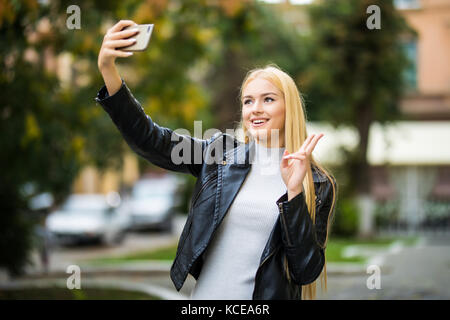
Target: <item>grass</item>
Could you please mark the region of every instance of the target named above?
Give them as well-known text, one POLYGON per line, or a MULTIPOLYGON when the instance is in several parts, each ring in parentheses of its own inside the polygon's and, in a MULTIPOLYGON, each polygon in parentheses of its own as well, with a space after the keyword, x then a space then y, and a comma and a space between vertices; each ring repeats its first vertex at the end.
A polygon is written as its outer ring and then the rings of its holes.
POLYGON ((418 239, 415 237, 403 237, 399 238, 398 237, 394 238, 379 238, 369 239, 347 238, 330 238, 327 246, 326 253, 326 258, 328 262, 336 262, 359 263, 363 263, 366 261, 366 257, 360 256, 344 257, 343 254, 344 250, 349 246, 359 245, 369 247, 379 248, 383 248, 387 247, 392 244, 396 241, 401 241, 404 245, 409 246, 414 244, 418 239))
MULTIPOLYGON (((417 239, 416 237, 405 237, 403 238, 379 238, 369 239, 347 238, 330 238, 326 250, 326 256, 327 262, 365 263, 366 258, 361 256, 345 257, 343 255, 345 248, 351 245, 360 245, 378 247, 382 248, 390 245, 394 242, 400 240, 406 245, 413 245, 417 239)), ((174 244, 170 246, 148 251, 144 251, 113 258, 101 258, 93 260, 89 260, 89 263, 95 265, 112 264, 137 261, 154 260, 174 260, 176 253, 177 245, 174 244)))
POLYGON ((344 250, 349 244, 343 241, 335 241, 331 239, 330 240, 327 245, 326 252, 325 250, 326 256, 326 261, 329 262, 336 262, 359 263, 364 263, 366 259, 365 258, 360 256, 348 257, 343 257, 343 252, 344 250))
POLYGON ((159 298, 137 291, 127 291, 115 289, 76 289, 70 290, 66 288, 54 287, 47 288, 38 288, 16 289, 0 290, 0 300, 159 300, 159 298))
POLYGON ((111 264, 129 262, 137 261, 154 260, 174 260, 176 254, 177 244, 175 244, 170 246, 148 251, 143 251, 139 252, 118 257, 104 258, 95 259, 87 261, 92 265, 100 264, 111 264))

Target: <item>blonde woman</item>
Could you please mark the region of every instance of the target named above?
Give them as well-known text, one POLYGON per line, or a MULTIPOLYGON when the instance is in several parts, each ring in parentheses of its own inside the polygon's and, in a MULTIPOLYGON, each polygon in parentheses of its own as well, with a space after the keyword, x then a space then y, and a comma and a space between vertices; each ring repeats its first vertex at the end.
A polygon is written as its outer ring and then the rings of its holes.
POLYGON ((326 284, 325 251, 331 218, 335 208, 337 188, 335 178, 314 160, 312 152, 323 135, 307 135, 305 111, 297 88, 291 77, 274 65, 250 71, 244 80, 241 89, 242 117, 240 124, 240 135, 218 133, 205 140, 178 134, 174 130, 157 125, 144 111, 116 70, 114 63, 115 58, 129 55, 114 49, 123 46, 133 31, 121 31, 123 27, 136 24, 132 21, 120 21, 107 32, 99 54, 98 65, 105 82, 95 99, 109 115, 131 148, 138 154, 154 164, 166 169, 191 174, 197 178, 186 223, 179 240, 176 255, 169 274, 177 290, 181 289, 189 272, 197 280, 191 299, 298 299, 315 297, 315 282, 321 273, 326 284))

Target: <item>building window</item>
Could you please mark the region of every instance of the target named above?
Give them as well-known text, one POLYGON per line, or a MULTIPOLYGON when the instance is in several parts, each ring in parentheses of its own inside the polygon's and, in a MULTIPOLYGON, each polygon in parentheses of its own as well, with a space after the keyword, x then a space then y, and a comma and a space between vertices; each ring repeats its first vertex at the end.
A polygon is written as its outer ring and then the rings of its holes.
POLYGON ((400 10, 405 9, 418 9, 421 7, 420 2, 420 0, 394 0, 394 4, 396 8, 400 10))
POLYGON ((403 43, 402 46, 408 60, 408 65, 404 72, 403 76, 408 90, 413 90, 417 89, 417 40, 411 40, 403 43))

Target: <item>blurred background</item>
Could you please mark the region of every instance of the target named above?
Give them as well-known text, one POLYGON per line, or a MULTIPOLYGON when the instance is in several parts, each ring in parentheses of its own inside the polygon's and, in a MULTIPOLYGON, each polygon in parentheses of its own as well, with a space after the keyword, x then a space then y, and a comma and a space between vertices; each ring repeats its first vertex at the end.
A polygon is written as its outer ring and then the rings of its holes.
POLYGON ((239 88, 247 70, 274 62, 294 78, 305 101, 310 133, 325 132, 325 137, 314 151, 314 156, 336 176, 338 183, 338 201, 327 249, 328 291, 318 291, 318 299, 450 299, 450 146, 450 2, 446 0, 301 0, 268 1, 206 0, 96 1, 0 0, 0 299, 186 299, 196 282, 190 275, 181 291, 177 292, 168 276, 188 210, 195 178, 163 171, 133 154, 106 113, 93 99, 104 84, 96 62, 105 31, 121 19, 131 19, 139 24, 155 23, 149 49, 130 58, 116 60, 120 73, 147 113, 159 124, 173 129, 186 128, 194 135, 193 122, 202 120, 202 130, 235 128, 240 117, 239 88), (70 290, 67 286, 70 265, 80 266, 82 288, 70 290), (368 18, 377 12, 381 28, 369 28, 368 18), (369 5, 376 5, 378 9, 367 11, 369 5))

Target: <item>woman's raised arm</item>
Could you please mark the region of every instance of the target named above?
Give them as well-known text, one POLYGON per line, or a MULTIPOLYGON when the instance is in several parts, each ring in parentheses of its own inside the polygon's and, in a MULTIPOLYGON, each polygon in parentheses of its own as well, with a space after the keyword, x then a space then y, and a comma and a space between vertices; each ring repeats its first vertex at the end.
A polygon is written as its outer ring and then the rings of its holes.
POLYGON ((136 23, 130 20, 121 20, 108 30, 104 37, 102 45, 99 53, 98 62, 98 67, 104 80, 109 95, 112 95, 118 91, 121 86, 122 81, 115 65, 115 59, 118 57, 128 57, 134 54, 131 52, 126 52, 121 50, 117 50, 117 48, 124 47, 132 44, 136 41, 135 38, 128 38, 139 33, 139 29, 130 29, 122 31, 122 29, 131 25, 137 25, 136 23))
POLYGON ((109 30, 105 36, 99 55, 98 66, 106 84, 100 89, 95 99, 106 111, 130 147, 138 154, 157 166, 174 171, 188 173, 198 177, 201 168, 203 152, 208 144, 220 135, 215 135, 207 140, 198 139, 187 135, 181 135, 170 129, 157 125, 144 111, 140 103, 133 95, 118 73, 114 63, 115 57, 125 57, 131 54, 114 49, 132 43, 128 40, 122 40, 122 38, 131 36, 136 32, 132 30, 120 31, 124 27, 136 24, 131 20, 121 20, 109 30))

